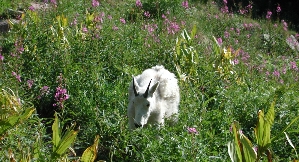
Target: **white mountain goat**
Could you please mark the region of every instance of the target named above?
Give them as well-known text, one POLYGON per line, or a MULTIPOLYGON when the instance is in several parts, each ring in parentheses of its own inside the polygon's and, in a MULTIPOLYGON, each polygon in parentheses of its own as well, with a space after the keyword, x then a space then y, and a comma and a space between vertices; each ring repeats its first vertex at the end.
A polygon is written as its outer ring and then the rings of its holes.
POLYGON ((135 77, 133 75, 133 80, 129 87, 129 101, 128 108, 129 128, 132 130, 139 127, 143 127, 149 124, 157 124, 164 125, 164 119, 169 118, 173 125, 178 119, 178 110, 180 99, 179 87, 175 75, 167 70, 162 66, 155 66, 150 69, 146 69, 143 73, 135 77))

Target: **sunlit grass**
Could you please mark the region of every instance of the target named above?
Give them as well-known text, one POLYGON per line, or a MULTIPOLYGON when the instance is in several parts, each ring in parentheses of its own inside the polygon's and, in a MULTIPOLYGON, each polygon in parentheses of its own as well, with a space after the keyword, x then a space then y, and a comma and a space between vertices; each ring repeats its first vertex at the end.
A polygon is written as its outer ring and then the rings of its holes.
MULTIPOLYGON (((232 138, 230 127, 234 120, 239 121, 243 133, 254 143, 253 129, 256 125, 258 110, 266 110, 276 97, 274 125, 271 134, 276 135, 298 115, 298 50, 294 50, 285 42, 293 34, 298 41, 298 36, 291 30, 284 30, 285 24, 280 21, 273 22, 266 20, 250 20, 249 15, 233 14, 220 9, 212 1, 205 4, 188 2, 182 6, 182 1, 171 2, 163 1, 163 8, 155 9, 154 0, 142 1, 143 8, 137 5, 135 1, 101 1, 84 1, 49 1, 47 10, 36 10, 28 7, 19 24, 15 24, 9 33, 0 36, 0 86, 9 88, 17 92, 23 103, 30 103, 35 106, 37 115, 31 117, 29 124, 15 129, 8 133, 10 136, 1 141, 3 159, 7 160, 9 151, 18 154, 18 144, 28 151, 17 156, 25 155, 32 156, 35 148, 40 147, 40 158, 50 159, 51 145, 51 126, 55 112, 58 112, 61 124, 66 126, 74 124, 79 131, 76 141, 72 146, 77 155, 69 154, 74 158, 80 157, 85 149, 93 144, 95 136, 99 134, 98 159, 117 161, 230 161, 227 144, 232 138), (181 93, 181 100, 179 122, 173 128, 167 125, 159 130, 154 127, 129 132, 126 111, 127 107, 128 87, 132 76, 156 64, 161 64, 178 76, 181 93), (32 147, 23 146, 29 143, 35 143, 32 147), (190 128, 195 129, 198 133, 190 132, 190 128), (154 9, 148 13, 144 8, 154 9), (15 138, 23 139, 16 143, 15 138)), ((293 148, 286 144, 286 136, 281 136, 271 143, 271 148, 276 160, 288 161, 296 158, 293 148)), ((294 125, 287 130, 294 145, 298 145, 298 126, 294 125)))

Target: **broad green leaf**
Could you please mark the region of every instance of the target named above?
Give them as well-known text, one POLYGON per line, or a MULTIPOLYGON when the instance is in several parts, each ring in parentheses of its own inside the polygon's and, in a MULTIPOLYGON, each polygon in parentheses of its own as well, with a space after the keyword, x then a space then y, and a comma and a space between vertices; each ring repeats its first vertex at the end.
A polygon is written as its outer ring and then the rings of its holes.
POLYGON ((180 51, 181 47, 180 49, 181 45, 181 39, 178 39, 177 37, 176 42, 176 58, 179 59, 180 55, 180 51))
POLYGON ((234 147, 236 151, 237 155, 238 162, 242 162, 242 157, 241 148, 242 150, 241 146, 242 147, 239 143, 239 137, 238 133, 239 127, 238 123, 235 121, 234 123, 233 121, 232 128, 234 139, 234 143, 235 147, 234 147))
POLYGON ((12 128, 18 124, 20 124, 24 120, 29 118, 35 110, 35 108, 29 108, 27 109, 26 109, 24 113, 21 115, 17 114, 9 117, 7 119, 1 120, 0 121, 0 135, 4 134, 6 131, 12 128))
POLYGON ((228 151, 230 158, 232 162, 237 162, 236 148, 235 147, 234 142, 230 141, 229 141, 227 145, 228 147, 228 151))
POLYGON ((2 135, 8 130, 12 128, 18 123, 20 118, 16 115, 12 116, 4 120, 1 120, 0 123, 0 135, 2 135))
POLYGON ((257 156, 253 148, 253 146, 250 140, 243 134, 241 134, 240 137, 240 142, 241 142, 243 146, 243 150, 244 158, 246 162, 252 162, 256 161, 257 156))
POLYGON ((86 162, 93 162, 96 158, 98 148, 99 136, 100 135, 97 135, 94 141, 94 144, 86 149, 83 153, 82 158, 81 156, 81 161, 86 162))
POLYGON ((271 131, 271 126, 273 125, 274 121, 275 112, 274 111, 275 101, 273 101, 266 115, 265 116, 262 110, 259 110, 258 115, 258 120, 257 127, 253 130, 255 130, 255 136, 257 141, 258 147, 258 156, 260 156, 263 152, 267 150, 267 149, 271 143, 271 137, 270 139, 271 131))
POLYGON ((258 120, 257 127, 255 129, 255 135, 257 142, 258 145, 262 147, 263 145, 264 129, 264 114, 262 110, 259 110, 258 115, 258 120))
POLYGON ((54 122, 52 126, 53 135, 52 139, 53 138, 52 140, 53 144, 53 152, 55 152, 55 149, 56 151, 60 141, 60 134, 59 121, 56 111, 54 115, 55 117, 54 122))
POLYGON ((196 24, 195 26, 194 24, 191 32, 191 39, 192 41, 195 37, 197 30, 196 24))
POLYGON ((55 153, 59 155, 63 155, 70 146, 75 140, 78 133, 78 131, 70 130, 70 128, 62 138, 59 143, 59 145, 58 145, 56 150, 55 153))
POLYGON ((181 35, 182 35, 182 36, 186 43, 187 42, 189 45, 189 42, 191 39, 186 30, 187 29, 184 29, 181 35))

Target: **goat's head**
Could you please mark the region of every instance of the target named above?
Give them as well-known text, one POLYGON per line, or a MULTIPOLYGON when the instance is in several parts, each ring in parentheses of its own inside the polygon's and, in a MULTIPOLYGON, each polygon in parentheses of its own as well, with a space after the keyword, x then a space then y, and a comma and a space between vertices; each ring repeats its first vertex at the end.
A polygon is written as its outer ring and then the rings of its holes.
POLYGON ((156 106, 155 103, 156 103, 155 98, 153 95, 157 88, 159 84, 159 82, 156 83, 152 86, 150 86, 152 81, 151 79, 146 89, 144 88, 146 87, 140 87, 137 82, 133 76, 133 89, 135 96, 133 100, 132 100, 135 111, 135 116, 134 121, 136 128, 141 127, 148 123, 147 122, 151 112, 152 108, 156 106))

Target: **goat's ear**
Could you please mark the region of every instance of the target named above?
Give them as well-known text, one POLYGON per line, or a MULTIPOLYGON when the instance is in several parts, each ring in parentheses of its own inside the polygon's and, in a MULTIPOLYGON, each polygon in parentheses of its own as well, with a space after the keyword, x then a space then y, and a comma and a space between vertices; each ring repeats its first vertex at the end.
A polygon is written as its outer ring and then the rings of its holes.
POLYGON ((156 90, 159 85, 159 82, 156 82, 149 90, 149 94, 151 97, 156 90))
POLYGON ((131 76, 133 77, 133 90, 135 95, 136 96, 140 95, 137 93, 139 93, 139 89, 140 89, 138 84, 135 78, 134 77, 135 76, 131 76))

